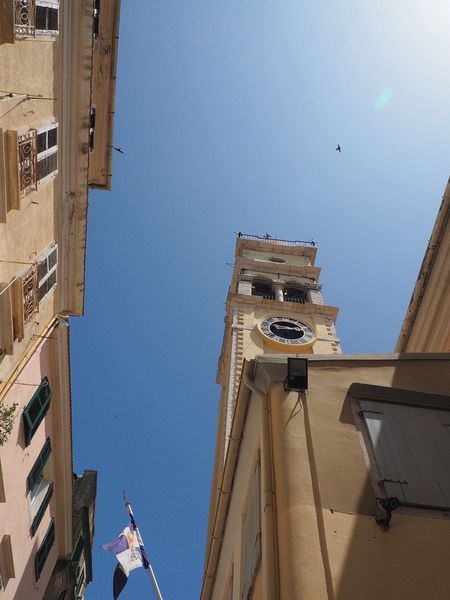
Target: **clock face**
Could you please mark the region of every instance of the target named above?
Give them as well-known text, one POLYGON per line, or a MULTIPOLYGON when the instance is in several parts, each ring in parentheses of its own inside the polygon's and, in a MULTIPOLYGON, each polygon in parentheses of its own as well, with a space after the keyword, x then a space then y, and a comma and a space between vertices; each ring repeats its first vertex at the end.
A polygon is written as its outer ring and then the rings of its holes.
POLYGON ((297 320, 287 317, 270 317, 263 320, 259 326, 261 332, 264 336, 277 343, 297 346, 306 345, 314 341, 315 335, 311 327, 297 320))

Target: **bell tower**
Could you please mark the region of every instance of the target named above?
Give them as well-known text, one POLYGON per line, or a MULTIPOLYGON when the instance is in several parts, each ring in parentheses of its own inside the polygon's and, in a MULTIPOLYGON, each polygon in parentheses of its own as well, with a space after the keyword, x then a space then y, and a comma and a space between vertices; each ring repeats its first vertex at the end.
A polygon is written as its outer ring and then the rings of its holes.
POLYGON ((338 312, 337 308, 324 304, 319 278, 321 269, 314 265, 317 250, 314 242, 291 241, 274 239, 268 235, 262 237, 238 233, 237 237, 233 275, 227 298, 223 344, 218 366, 217 382, 222 386, 221 405, 221 420, 225 428, 225 440, 227 440, 243 362, 261 354, 341 354, 340 343, 335 330, 335 322, 338 312))

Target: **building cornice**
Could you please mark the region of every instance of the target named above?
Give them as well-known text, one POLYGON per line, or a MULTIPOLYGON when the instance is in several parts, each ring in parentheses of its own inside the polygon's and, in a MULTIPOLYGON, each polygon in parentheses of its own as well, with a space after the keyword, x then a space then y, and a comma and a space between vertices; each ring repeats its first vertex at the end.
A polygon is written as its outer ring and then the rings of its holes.
POLYGON ((69 325, 67 320, 59 318, 59 326, 55 329, 57 342, 57 351, 54 358, 54 362, 58 378, 57 385, 57 394, 58 404, 55 410, 55 424, 54 439, 56 460, 56 473, 57 481, 56 492, 57 512, 59 524, 58 531, 58 551, 60 556, 65 556, 73 551, 72 500, 72 482, 73 464, 72 441, 72 414, 70 368, 70 344, 69 325))
POLYGON ((270 313, 279 313, 287 316, 291 315, 299 319, 301 314, 316 315, 326 316, 335 321, 339 312, 338 308, 332 306, 306 302, 302 304, 285 301, 279 301, 271 299, 266 299, 260 296, 247 295, 234 293, 229 293, 227 301, 227 310, 231 310, 233 306, 247 306, 253 308, 262 308, 266 310, 270 308, 270 313))
MULTIPOLYGON (((425 254, 404 320, 400 332, 395 350, 398 352, 403 352, 408 351, 410 341, 415 329, 420 329, 419 314, 424 303, 427 287, 440 251, 442 242, 445 234, 448 230, 448 226, 450 213, 450 179, 449 179, 425 254)), ((428 338, 432 335, 438 338, 443 333, 442 329, 436 326, 432 328, 428 326, 425 334, 428 338)), ((446 274, 442 283, 448 282, 450 268, 448 256, 444 256, 443 262, 445 263, 446 274)), ((438 313, 435 307, 434 314, 438 313)), ((445 339, 440 342, 445 344, 445 339)), ((423 342, 420 346, 424 346, 423 342)), ((416 343, 413 347, 417 347, 416 343)))
POLYGON ((103 3, 100 8, 99 33, 93 40, 92 79, 92 91, 91 102, 92 106, 97 108, 94 138, 94 145, 90 153, 89 178, 89 185, 93 188, 107 190, 111 190, 112 180, 112 163, 116 80, 120 16, 120 0, 111 0, 107 3, 103 3))
POLYGON ((63 41, 63 64, 61 136, 62 149, 61 190, 61 233, 62 249, 60 256, 61 312, 74 315, 82 315, 84 310, 85 265, 88 203, 89 129, 89 118, 91 98, 93 5, 91 0, 81 0, 65 4, 63 28, 61 33, 63 41))
POLYGON ((311 244, 312 245, 303 245, 303 243, 295 241, 291 242, 283 240, 278 240, 270 238, 266 239, 247 239, 244 237, 238 237, 236 241, 236 257, 242 256, 242 252, 246 249, 276 254, 277 255, 283 254, 288 255, 299 255, 299 247, 302 251, 301 254, 308 257, 313 265, 317 252, 317 248, 311 244))

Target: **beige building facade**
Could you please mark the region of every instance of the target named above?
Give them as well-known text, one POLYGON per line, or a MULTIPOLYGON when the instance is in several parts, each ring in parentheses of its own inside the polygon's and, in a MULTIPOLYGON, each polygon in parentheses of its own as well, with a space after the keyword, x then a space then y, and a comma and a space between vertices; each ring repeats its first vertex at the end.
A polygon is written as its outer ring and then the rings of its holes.
POLYGON ((86 243, 89 187, 111 190, 114 107, 120 0, 101 2, 97 0, 0 0, 0 406, 17 406, 14 427, 0 451, 0 573, 2 598, 36 600, 80 600, 92 575, 91 550, 95 509, 95 487, 91 471, 73 483, 68 318, 84 314, 86 243), (89 503, 82 489, 85 485, 90 489, 89 503), (79 505, 80 493, 88 505, 79 505))
POLYGON ((114 91, 118 40, 119 0, 101 4, 90 0, 71 2, 52 0, 0 0, 0 302, 0 393, 27 350, 56 314, 81 315, 84 309, 84 282, 88 197, 88 186, 110 190, 114 91))
POLYGON ((412 295, 396 346, 396 352, 450 352, 450 204, 450 179, 446 187, 439 210, 412 295))
MULTIPOLYGON (((201 599, 206 600, 350 600, 447 599, 450 581, 445 559, 449 550, 450 506, 450 439, 447 432, 450 412, 450 358, 448 354, 342 355, 334 327, 337 310, 323 304, 323 298, 308 294, 292 308, 280 297, 273 299, 273 287, 282 279, 283 291, 295 281, 287 278, 282 269, 292 262, 301 263, 311 277, 313 247, 270 240, 238 240, 235 269, 228 299, 224 341, 219 373, 222 390, 201 599), (265 271, 266 261, 281 265, 281 272, 269 277, 273 285, 260 296, 253 272, 250 287, 241 286, 239 278, 249 276, 239 258, 244 250, 257 251, 265 271), (234 395, 227 392, 233 343, 233 307, 249 306, 243 361, 234 368, 234 395), (281 263, 288 253, 296 257, 281 263), (246 290, 257 298, 248 300, 246 290)), ((296 271, 298 291, 305 282, 296 271)))

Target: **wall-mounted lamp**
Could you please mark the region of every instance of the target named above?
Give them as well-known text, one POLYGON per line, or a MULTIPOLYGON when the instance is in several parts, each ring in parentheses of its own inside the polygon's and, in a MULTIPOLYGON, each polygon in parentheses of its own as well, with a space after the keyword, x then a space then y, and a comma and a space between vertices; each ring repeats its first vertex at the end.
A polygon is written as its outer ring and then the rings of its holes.
POLYGON ((289 391, 303 391, 308 389, 308 360, 305 358, 288 358, 287 375, 284 388, 289 391))

